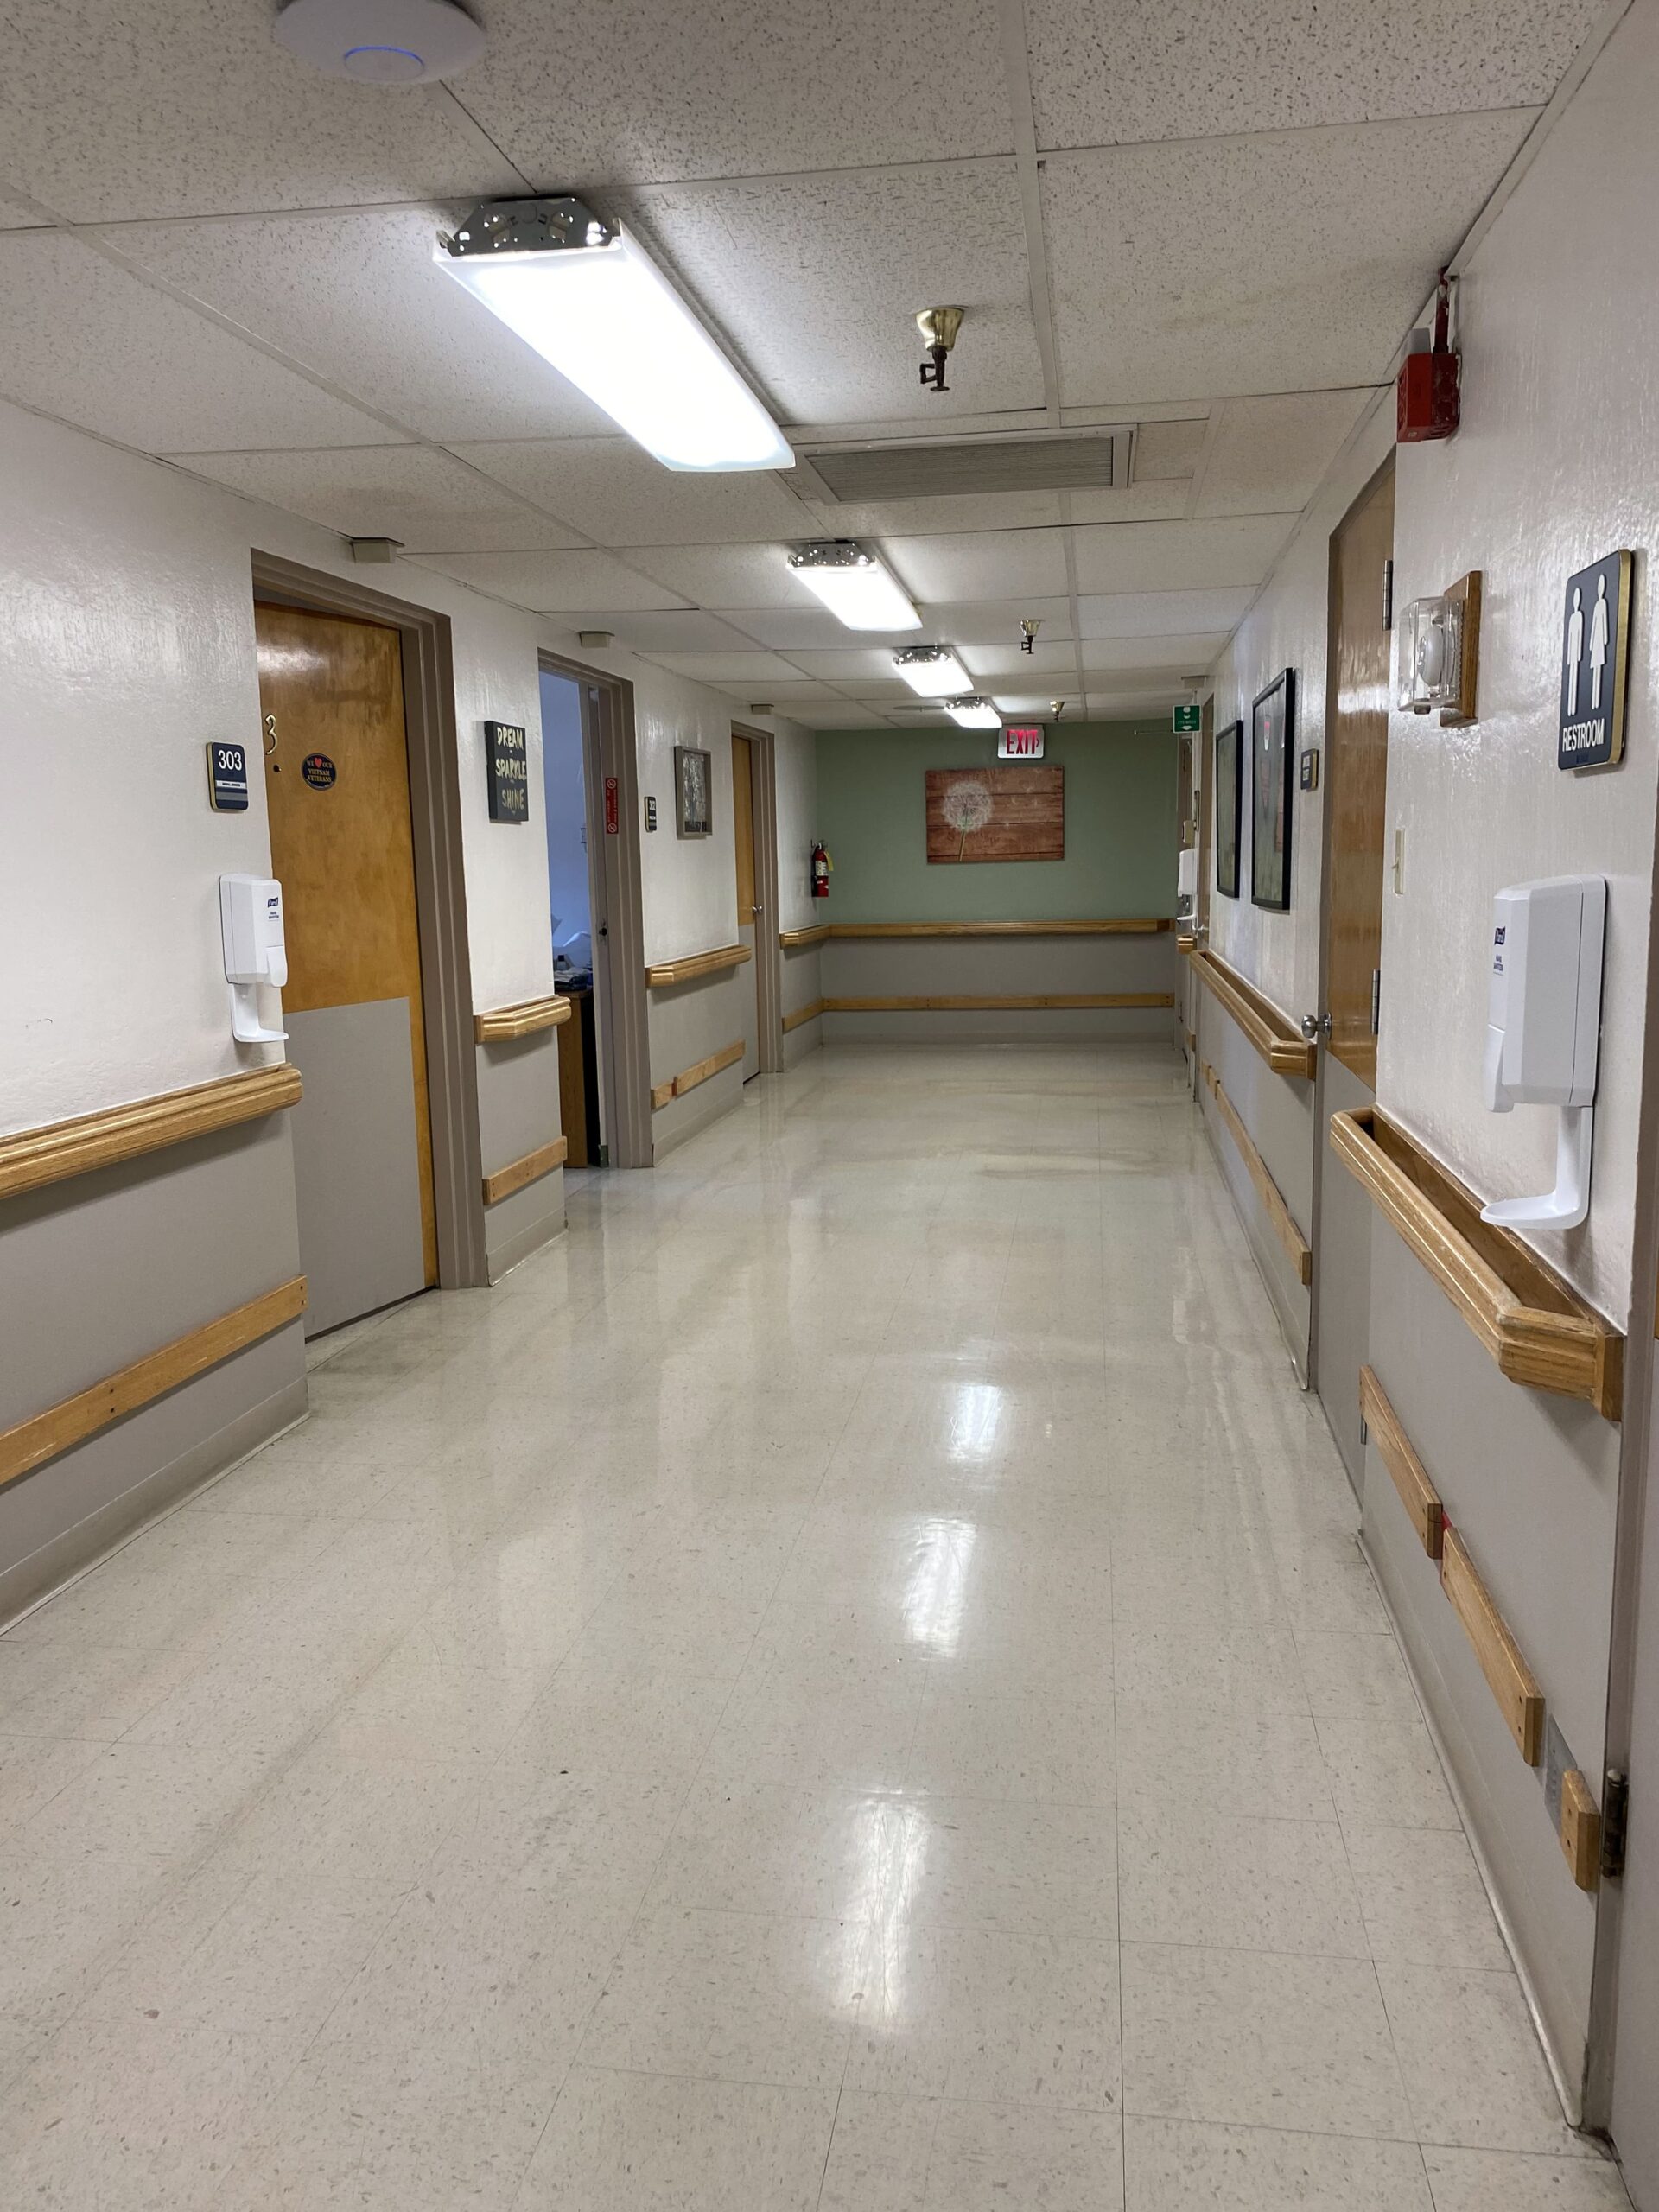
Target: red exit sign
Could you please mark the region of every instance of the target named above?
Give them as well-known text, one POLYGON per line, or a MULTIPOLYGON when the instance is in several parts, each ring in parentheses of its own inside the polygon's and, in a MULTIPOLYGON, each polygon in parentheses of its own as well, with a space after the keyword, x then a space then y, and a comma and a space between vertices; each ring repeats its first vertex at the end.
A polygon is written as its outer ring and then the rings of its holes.
POLYGON ((1043 726, 1011 726, 1003 727, 1001 733, 997 757, 1005 760, 1040 759, 1044 753, 1045 729, 1043 726))

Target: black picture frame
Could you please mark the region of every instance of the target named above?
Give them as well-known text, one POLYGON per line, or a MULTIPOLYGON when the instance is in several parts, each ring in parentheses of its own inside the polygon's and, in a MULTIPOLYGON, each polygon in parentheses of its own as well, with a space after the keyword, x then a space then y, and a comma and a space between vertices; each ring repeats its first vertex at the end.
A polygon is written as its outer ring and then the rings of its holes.
POLYGON ((1269 911, 1286 912, 1290 907, 1293 797, 1294 772, 1294 674, 1287 667, 1251 703, 1251 903, 1269 911))
POLYGON ((712 781, 710 753, 705 749, 675 746, 674 762, 677 835, 682 838, 704 837, 712 835, 712 781))
POLYGON ((1221 894, 1235 899, 1239 896, 1243 774, 1243 721, 1237 720, 1216 734, 1214 779, 1215 786, 1214 815, 1216 887, 1221 894))

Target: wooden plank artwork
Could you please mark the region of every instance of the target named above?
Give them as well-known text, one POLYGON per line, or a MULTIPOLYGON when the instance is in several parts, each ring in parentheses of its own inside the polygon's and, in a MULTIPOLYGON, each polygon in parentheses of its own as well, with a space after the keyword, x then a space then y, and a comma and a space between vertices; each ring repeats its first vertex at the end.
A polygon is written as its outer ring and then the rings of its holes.
POLYGON ((1064 768, 1056 765, 1024 764, 956 770, 931 769, 925 772, 926 860, 931 863, 1062 860, 1065 855, 1064 768))

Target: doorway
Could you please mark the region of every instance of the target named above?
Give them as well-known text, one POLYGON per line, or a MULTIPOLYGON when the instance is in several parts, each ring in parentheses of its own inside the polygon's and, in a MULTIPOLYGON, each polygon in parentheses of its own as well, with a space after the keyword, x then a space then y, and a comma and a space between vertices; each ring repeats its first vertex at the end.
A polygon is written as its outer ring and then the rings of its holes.
POLYGON ((545 667, 540 674, 545 835, 549 858, 550 931, 556 990, 571 1002, 572 1016, 558 1031, 561 1127, 567 1143, 566 1166, 573 1169, 603 1166, 608 1158, 603 1127, 603 1010, 594 986, 594 894, 590 826, 592 779, 582 684, 575 677, 545 667))
POLYGON ((743 1042, 742 1079, 746 1084, 761 1071, 761 1027, 758 995, 760 978, 757 938, 762 906, 758 902, 755 842, 755 746, 749 737, 734 728, 731 735, 737 938, 752 956, 747 964, 738 970, 743 1042))
POLYGON ((308 1281, 307 1336, 316 1336, 437 1283, 438 1245, 423 966, 400 632, 393 627, 359 618, 257 601, 256 632, 271 867, 283 887, 288 980, 283 996, 289 1057, 301 1071, 305 1093, 292 1118, 300 1251, 308 1281))
POLYGON ((1368 1346, 1372 1207, 1369 1196, 1350 1176, 1325 1173, 1331 1116, 1374 1104, 1382 983, 1381 961, 1390 666, 1391 587, 1395 479, 1392 456, 1349 511, 1332 537, 1330 578, 1321 969, 1322 1037, 1315 1090, 1315 1264, 1309 1370, 1357 1494, 1364 1481, 1357 1384, 1368 1346))

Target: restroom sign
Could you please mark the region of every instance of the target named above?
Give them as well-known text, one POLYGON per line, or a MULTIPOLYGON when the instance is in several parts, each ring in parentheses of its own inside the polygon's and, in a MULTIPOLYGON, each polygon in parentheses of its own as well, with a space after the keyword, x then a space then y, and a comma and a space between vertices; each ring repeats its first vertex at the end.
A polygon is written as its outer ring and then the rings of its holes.
POLYGON ((1045 728, 1041 726, 1004 726, 999 734, 998 758, 1003 760, 1027 760, 1041 759, 1044 754, 1045 728))
POLYGON ((487 720, 484 724, 488 774, 488 810, 490 821, 518 823, 527 822, 529 790, 526 731, 521 727, 487 720))
POLYGON ((1623 755, 1632 557, 1628 550, 1611 553, 1567 580, 1562 617, 1562 648, 1558 730, 1558 766, 1564 771, 1616 765, 1623 755))

